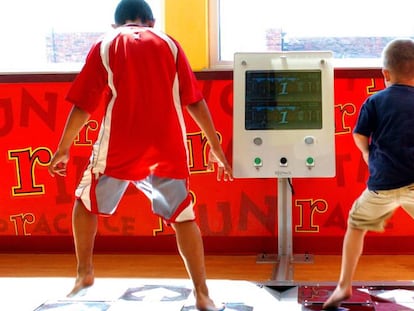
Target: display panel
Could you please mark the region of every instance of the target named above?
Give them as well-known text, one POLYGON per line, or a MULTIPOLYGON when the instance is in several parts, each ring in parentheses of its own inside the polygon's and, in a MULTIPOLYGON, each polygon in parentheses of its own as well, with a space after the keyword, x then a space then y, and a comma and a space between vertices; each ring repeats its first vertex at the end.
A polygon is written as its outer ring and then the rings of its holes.
POLYGON ((302 129, 322 129, 322 103, 321 70, 311 71, 302 71, 248 70, 245 74, 246 87, 245 92, 245 130, 269 130, 302 129))

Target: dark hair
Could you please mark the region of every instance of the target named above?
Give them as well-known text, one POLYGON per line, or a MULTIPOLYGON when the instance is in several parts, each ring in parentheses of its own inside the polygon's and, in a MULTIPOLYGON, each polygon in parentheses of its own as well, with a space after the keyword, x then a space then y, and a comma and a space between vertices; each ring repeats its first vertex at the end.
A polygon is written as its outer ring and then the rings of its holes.
POLYGON ((127 20, 133 21, 139 19, 144 23, 154 21, 153 13, 148 3, 143 0, 121 0, 121 2, 117 5, 114 16, 115 22, 117 25, 121 25, 125 24, 127 20))
POLYGON ((384 68, 388 70, 400 78, 404 77, 407 78, 414 78, 414 41, 411 39, 395 39, 387 44, 383 52, 383 64, 384 68))

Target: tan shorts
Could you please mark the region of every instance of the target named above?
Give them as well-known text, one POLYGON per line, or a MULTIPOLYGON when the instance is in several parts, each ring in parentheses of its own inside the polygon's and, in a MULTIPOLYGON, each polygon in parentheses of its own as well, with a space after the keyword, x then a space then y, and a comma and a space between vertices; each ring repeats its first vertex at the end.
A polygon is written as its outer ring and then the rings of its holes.
POLYGON ((396 189, 388 190, 381 190, 373 191, 366 189, 363 192, 355 201, 349 213, 348 224, 351 227, 364 230, 383 232, 385 227, 386 222, 393 214, 398 207, 402 208, 414 219, 414 184, 410 184, 410 185, 396 189))
POLYGON ((101 215, 110 215, 114 214, 122 197, 130 184, 132 184, 146 195, 151 202, 153 213, 163 218, 166 223, 182 222, 195 220, 192 199, 188 189, 188 179, 179 179, 165 178, 151 175, 142 180, 136 181, 130 181, 118 179, 104 175, 97 177, 88 169, 84 173, 82 179, 75 192, 76 198, 80 200, 90 212, 101 215))

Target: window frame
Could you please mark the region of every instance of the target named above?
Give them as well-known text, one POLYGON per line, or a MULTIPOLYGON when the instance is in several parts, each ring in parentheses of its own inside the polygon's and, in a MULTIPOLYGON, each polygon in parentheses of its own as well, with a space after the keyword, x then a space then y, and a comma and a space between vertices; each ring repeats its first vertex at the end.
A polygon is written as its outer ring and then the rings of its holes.
POLYGON ((209 27, 208 31, 209 35, 209 70, 227 70, 233 68, 233 61, 220 61, 220 31, 219 0, 209 0, 209 27))
MULTIPOLYGON (((209 39, 209 70, 233 70, 233 61, 220 60, 220 9, 219 4, 221 0, 209 0, 209 23, 208 27, 209 39)), ((334 68, 347 69, 375 69, 382 68, 382 60, 379 58, 347 58, 343 59, 335 58, 332 60, 334 68)))

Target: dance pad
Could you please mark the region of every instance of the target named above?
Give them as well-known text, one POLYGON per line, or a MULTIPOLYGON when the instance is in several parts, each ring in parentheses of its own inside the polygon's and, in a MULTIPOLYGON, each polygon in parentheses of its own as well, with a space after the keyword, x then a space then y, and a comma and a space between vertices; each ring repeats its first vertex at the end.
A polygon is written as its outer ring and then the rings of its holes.
MULTIPOLYGON (((351 298, 343 302, 337 310, 350 311, 397 311, 414 310, 414 285, 394 284, 361 285, 353 287, 353 294, 351 298)), ((298 300, 303 306, 302 310, 322 310, 322 306, 323 304, 331 294, 335 288, 331 286, 300 286, 298 293, 298 300)))
MULTIPOLYGON (((183 279, 137 279, 115 278, 97 278, 94 285, 73 298, 65 298, 66 293, 72 288, 74 280, 70 278, 0 278, 0 286, 2 290, 2 299, 0 303, 0 310, 45 311, 117 311, 142 310, 195 311, 195 302, 190 281, 183 279)), ((270 281, 265 283, 257 283, 245 281, 221 280, 209 280, 208 284, 211 296, 218 305, 224 304, 227 311, 265 311, 280 310, 299 311, 322 310, 322 305, 334 290, 337 284, 331 283, 282 284, 283 282, 270 281)), ((355 284, 353 288, 353 295, 351 299, 344 301, 338 311, 397 311, 414 310, 414 282, 394 283, 355 284)))
MULTIPOLYGON (((34 311, 50 311, 54 310, 61 311, 109 311, 150 310, 192 311, 196 310, 194 298, 190 285, 187 281, 179 280, 142 280, 140 279, 132 281, 131 278, 125 281, 131 285, 135 283, 135 286, 126 287, 123 292, 120 291, 121 283, 118 279, 111 284, 110 280, 106 280, 105 289, 103 283, 99 284, 99 279, 93 287, 89 288, 77 297, 52 300, 48 300, 37 307, 34 311)), ((243 295, 235 295, 235 288, 244 289, 248 291, 260 290, 256 285, 248 282, 212 281, 210 288, 211 295, 215 292, 214 288, 223 292, 223 287, 233 289, 227 292, 229 299, 220 303, 225 305, 227 311, 255 311, 254 307, 248 303, 248 299, 242 302, 243 295), (228 282, 232 282, 230 287, 228 282)))

